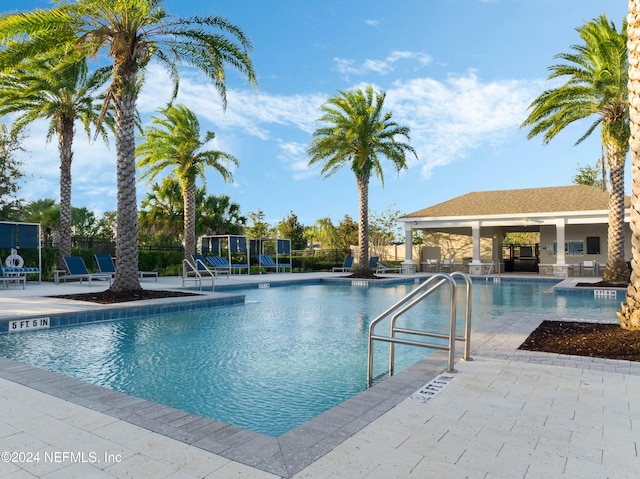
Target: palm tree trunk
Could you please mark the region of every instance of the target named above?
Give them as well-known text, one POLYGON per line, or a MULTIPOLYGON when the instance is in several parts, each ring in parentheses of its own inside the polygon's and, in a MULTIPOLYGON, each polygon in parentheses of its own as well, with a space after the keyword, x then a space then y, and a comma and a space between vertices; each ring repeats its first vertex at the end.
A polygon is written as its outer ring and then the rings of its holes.
POLYGON ((74 133, 74 121, 73 117, 63 117, 58 119, 57 124, 58 146, 60 161, 60 217, 59 244, 57 261, 58 269, 65 270, 64 256, 70 256, 72 248, 72 226, 71 203, 71 186, 72 182, 71 173, 71 168, 73 156, 73 152, 72 148, 74 133))
POLYGON ((116 244, 116 275, 110 290, 117 291, 132 291, 141 289, 138 274, 138 215, 136 189, 135 144, 136 80, 134 67, 119 66, 116 59, 115 64, 114 81, 119 83, 119 91, 114 100, 115 134, 117 158, 117 209, 116 244))
POLYGON ((603 275, 603 281, 611 283, 622 283, 626 284, 628 279, 628 271, 625 259, 624 242, 625 215, 624 196, 624 167, 625 153, 618 150, 615 145, 608 143, 606 149, 608 160, 610 176, 610 185, 608 215, 608 256, 604 274, 603 275))
POLYGON ((185 258, 188 258, 196 252, 195 215, 196 211, 195 210, 196 184, 194 179, 186 178, 183 181, 184 218, 184 238, 185 258))
POLYGON ((369 269, 369 231, 368 208, 368 197, 369 175, 356 175, 359 198, 359 236, 358 259, 358 269, 369 269))
POLYGON ((622 303, 621 310, 618 314, 622 328, 640 330, 640 0, 629 0, 627 24, 629 55, 628 93, 630 113, 630 144, 632 168, 632 181, 630 222, 632 236, 631 241, 632 248, 631 277, 627 291, 626 300, 622 303))

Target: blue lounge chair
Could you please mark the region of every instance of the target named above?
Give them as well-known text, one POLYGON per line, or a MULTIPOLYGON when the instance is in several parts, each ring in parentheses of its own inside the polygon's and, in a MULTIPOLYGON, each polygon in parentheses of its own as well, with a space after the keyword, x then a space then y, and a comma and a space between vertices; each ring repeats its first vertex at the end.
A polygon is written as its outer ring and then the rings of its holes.
POLYGON ((207 267, 207 262, 203 255, 199 254, 192 254, 191 256, 193 264, 195 265, 197 270, 202 272, 203 271, 213 272, 207 267))
POLYGON ((84 279, 87 279, 90 287, 93 279, 99 279, 108 280, 111 285, 112 273, 89 273, 82 257, 76 256, 64 256, 63 258, 67 270, 67 274, 62 275, 58 278, 66 282, 66 279, 78 279, 81 285, 84 279))
POLYGON ((41 283, 41 272, 39 267, 28 267, 24 266, 24 261, 15 248, 11 248, 11 254, 6 258, 6 262, 4 266, 2 266, 3 270, 5 276, 17 276, 38 275, 38 282, 41 283))
POLYGON ((283 272, 288 268, 292 272, 292 267, 290 263, 276 263, 270 255, 256 255, 260 266, 266 269, 274 269, 278 273, 281 268, 283 272))
POLYGON ((9 283, 16 283, 16 285, 22 284, 25 290, 26 278, 26 274, 22 272, 7 272, 2 266, 0 262, 0 280, 7 288, 9 283))
POLYGON ((226 274, 227 278, 231 273, 231 267, 226 259, 221 257, 211 256, 207 256, 205 259, 208 264, 208 267, 213 270, 216 277, 219 273, 226 274))
POLYGON ((352 271, 353 269, 354 256, 346 256, 344 260, 343 265, 340 267, 333 267, 332 270, 334 272, 345 272, 352 271))
MULTIPOLYGON (((239 274, 241 272, 238 270, 246 269, 249 274, 250 268, 248 264, 240 263, 230 263, 226 257, 219 256, 217 257, 212 257, 215 264, 222 268, 228 268, 232 272, 235 270, 237 270, 239 274)), ((207 256, 207 261, 211 262, 207 256)))
POLYGON ((376 271, 378 266, 379 258, 378 256, 374 256, 369 258, 369 262, 368 267, 373 270, 376 271))
MULTIPOLYGON (((116 272, 115 265, 112 258, 110 254, 94 254, 100 273, 106 273, 111 274, 113 278, 116 272)), ((154 271, 139 271, 138 273, 139 279, 143 279, 145 277, 154 277, 156 282, 158 278, 158 273, 154 271)))

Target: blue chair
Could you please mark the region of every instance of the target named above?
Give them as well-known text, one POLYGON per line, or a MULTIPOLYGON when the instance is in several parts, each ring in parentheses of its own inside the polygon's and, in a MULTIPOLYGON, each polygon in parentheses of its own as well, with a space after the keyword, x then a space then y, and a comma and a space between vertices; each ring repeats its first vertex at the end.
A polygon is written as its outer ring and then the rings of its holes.
POLYGON ((208 264, 213 270, 216 277, 220 273, 226 274, 228 278, 231 272, 231 267, 228 262, 225 258, 212 256, 207 256, 205 259, 208 264))
POLYGON ((18 277, 37 274, 39 284, 41 281, 41 272, 39 267, 25 267, 23 258, 18 253, 16 249, 12 248, 11 253, 6 259, 5 266, 2 266, 4 275, 10 277, 18 277))
POLYGON ((0 262, 0 282, 4 283, 7 288, 9 283, 16 283, 18 286, 21 282, 25 290, 26 278, 26 274, 22 272, 5 272, 5 268, 2 267, 0 262))
POLYGON ((219 264, 223 267, 230 268, 231 271, 238 270, 246 269, 248 275, 250 271, 249 264, 243 263, 230 263, 228 259, 224 257, 214 257, 219 264))
POLYGON ((332 270, 334 272, 345 272, 352 271, 353 269, 354 256, 346 256, 344 260, 343 265, 340 267, 333 267, 332 270))
POLYGON ((116 271, 115 269, 115 265, 112 258, 110 254, 94 254, 94 256, 100 272, 115 275, 116 271))
MULTIPOLYGON (((112 277, 115 276, 116 271, 115 266, 113 259, 110 254, 94 254, 100 273, 107 273, 112 275, 112 277)), ((156 282, 158 278, 158 273, 154 271, 138 271, 139 279, 143 279, 145 277, 154 277, 156 282)))
POLYGON ((369 258, 369 262, 368 265, 369 269, 376 270, 377 270, 379 259, 379 257, 378 256, 374 256, 369 258))
POLYGON ((93 278, 94 279, 108 280, 111 285, 112 273, 89 273, 82 257, 76 256, 64 256, 63 259, 67 270, 67 274, 62 275, 58 278, 66 282, 66 279, 78 279, 81 285, 84 279, 88 279, 89 286, 91 286, 93 278))
POLYGON ((204 271, 209 269, 206 264, 206 260, 203 255, 199 254, 192 254, 191 257, 194 263, 199 271, 204 271))
POLYGON ((279 272, 280 268, 284 272, 288 267, 291 273, 292 267, 290 263, 276 263, 270 255, 256 255, 260 266, 266 269, 275 269, 276 272, 279 272))

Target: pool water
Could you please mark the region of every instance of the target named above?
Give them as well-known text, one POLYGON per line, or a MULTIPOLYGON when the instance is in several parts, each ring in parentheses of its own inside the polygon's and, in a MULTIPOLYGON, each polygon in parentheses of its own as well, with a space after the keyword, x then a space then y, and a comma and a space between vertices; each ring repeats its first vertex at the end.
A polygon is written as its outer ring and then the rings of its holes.
MULTIPOLYGON (((414 285, 365 288, 323 284, 245 290, 247 304, 144 318, 21 333, 0 335, 0 354, 6 357, 257 432, 276 437, 366 389, 367 335, 369 322, 408 292, 414 285)), ((473 320, 476 324, 505 313, 521 312, 587 319, 614 316, 619 301, 552 294, 549 283, 482 283, 474 283, 473 320)), ((401 325, 419 329, 428 320, 430 330, 447 331, 448 302, 446 288, 404 316, 401 325)), ((416 362, 433 350, 396 346, 396 372, 416 362)), ((380 373, 386 369, 388 345, 377 342, 375 372, 380 373)), ((388 335, 388 324, 382 323, 376 333, 388 335)), ((460 302, 458 316, 462 318, 464 309, 460 302)))

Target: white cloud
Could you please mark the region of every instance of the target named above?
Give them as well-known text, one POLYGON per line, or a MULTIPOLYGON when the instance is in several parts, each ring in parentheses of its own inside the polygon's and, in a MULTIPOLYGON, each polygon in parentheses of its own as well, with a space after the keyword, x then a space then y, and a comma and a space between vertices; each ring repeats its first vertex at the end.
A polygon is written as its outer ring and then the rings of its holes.
POLYGON ((280 152, 278 155, 278 159, 285 164, 285 167, 292 172, 293 179, 297 180, 309 178, 318 175, 318 173, 308 166, 308 158, 306 152, 308 145, 296 142, 285 142, 279 139, 278 146, 280 152))
POLYGON ((367 25, 370 26, 375 27, 379 26, 380 22, 377 20, 371 19, 367 19, 363 22, 367 25))
POLYGON ((365 59, 361 64, 357 64, 353 59, 334 58, 335 69, 343 76, 347 78, 353 75, 360 76, 372 72, 384 75, 394 71, 398 62, 404 60, 415 61, 421 67, 427 65, 432 61, 432 57, 422 52, 398 51, 393 51, 388 56, 383 59, 365 59))
MULTIPOLYGON (((224 112, 219 95, 215 88, 205 80, 201 74, 183 74, 180 83, 180 91, 176 102, 185 104, 201 118, 214 125, 214 131, 230 130, 241 131, 255 137, 266 140, 272 136, 270 130, 272 126, 292 126, 307 133, 313 131, 313 118, 317 118, 319 106, 327 99, 322 94, 299 95, 276 95, 253 90, 249 87, 242 89, 227 89, 227 108, 224 112)), ((170 99, 170 87, 167 80, 148 82, 137 105, 142 113, 157 113, 160 98, 170 99)), ((149 69, 148 78, 167 78, 161 71, 161 67, 152 65, 149 69)))
POLYGON ((411 143, 417 150, 424 178, 429 178, 433 167, 445 165, 464 157, 477 148, 503 141, 505 137, 516 132, 526 115, 526 110, 536 92, 540 91, 538 83, 514 80, 495 81, 483 83, 473 71, 464 76, 452 77, 445 81, 440 81, 429 78, 420 78, 395 83, 392 88, 387 89, 387 107, 393 111, 397 122, 411 127, 411 143))

